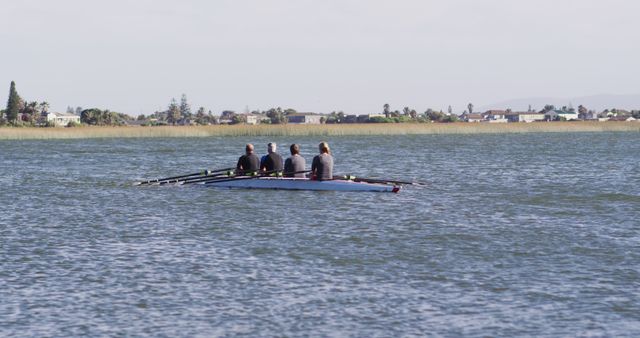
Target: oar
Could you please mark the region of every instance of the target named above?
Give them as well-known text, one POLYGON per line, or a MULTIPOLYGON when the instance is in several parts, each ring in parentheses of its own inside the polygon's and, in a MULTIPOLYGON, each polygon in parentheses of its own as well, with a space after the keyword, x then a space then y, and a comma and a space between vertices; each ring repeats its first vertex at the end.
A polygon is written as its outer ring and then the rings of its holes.
POLYGON ((223 168, 225 169, 206 170, 195 173, 184 175, 170 177, 158 179, 144 181, 136 183, 135 185, 142 185, 149 184, 158 183, 166 181, 175 181, 175 182, 188 178, 196 176, 204 176, 209 175, 213 173, 231 170, 236 168, 223 168))
POLYGON ((197 177, 186 179, 176 183, 179 183, 183 185, 186 184, 190 184, 199 183, 207 181, 214 179, 223 179, 227 178, 234 177, 236 176, 234 172, 232 171, 227 171, 229 172, 220 173, 212 175, 210 175, 202 177, 197 177))
POLYGON ((400 181, 396 180, 381 179, 363 178, 347 175, 343 176, 334 176, 334 179, 343 180, 353 180, 354 182, 377 183, 388 184, 411 185, 427 186, 425 183, 417 182, 400 181))
MULTIPOLYGON (((227 182, 239 180, 254 179, 268 177, 274 177, 269 175, 275 173, 283 175, 281 176, 289 175, 293 175, 303 173, 307 173, 312 172, 308 170, 293 172, 283 172, 275 170, 273 171, 260 172, 256 175, 248 176, 238 176, 226 178, 221 178, 208 180, 204 180, 198 183, 212 183, 227 182)), ((191 183, 189 182, 184 184, 191 183)))
POLYGON ((160 185, 171 184, 179 183, 184 184, 193 182, 194 183, 195 183, 202 180, 207 180, 216 177, 233 175, 233 171, 228 171, 223 173, 211 174, 205 175, 176 180, 168 181, 164 181, 159 183, 160 185))

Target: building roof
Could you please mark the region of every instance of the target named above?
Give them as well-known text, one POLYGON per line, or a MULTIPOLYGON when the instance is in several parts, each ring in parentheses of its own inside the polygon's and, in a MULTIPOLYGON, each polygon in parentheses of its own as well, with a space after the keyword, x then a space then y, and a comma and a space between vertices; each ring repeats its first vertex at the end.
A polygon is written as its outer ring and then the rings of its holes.
POLYGON ((472 113, 470 114, 466 114, 465 117, 469 119, 484 119, 484 117, 479 113, 472 113))
POLYGON ((484 112, 483 115, 503 115, 507 112, 504 110, 488 110, 484 112))
POLYGON ((81 117, 78 115, 69 113, 53 112, 48 112, 47 115, 54 115, 58 117, 81 117))
POLYGON ((510 112, 505 114, 506 115, 514 116, 515 115, 545 115, 544 113, 532 112, 510 112))
POLYGON ((321 115, 321 114, 310 112, 296 112, 298 113, 287 114, 287 116, 317 116, 321 115))

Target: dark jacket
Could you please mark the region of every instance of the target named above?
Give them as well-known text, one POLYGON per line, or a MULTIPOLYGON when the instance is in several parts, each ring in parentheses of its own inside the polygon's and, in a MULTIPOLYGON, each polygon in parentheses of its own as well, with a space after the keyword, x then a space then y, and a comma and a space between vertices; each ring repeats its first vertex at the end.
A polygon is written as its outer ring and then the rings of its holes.
POLYGON ((238 176, 246 173, 255 172, 259 171, 260 167, 260 161, 258 157, 254 154, 247 154, 249 155, 244 155, 240 157, 237 163, 236 169, 238 176))
POLYGON ((277 153, 269 153, 269 154, 265 156, 262 166, 265 170, 266 171, 283 171, 283 160, 281 156, 277 153))

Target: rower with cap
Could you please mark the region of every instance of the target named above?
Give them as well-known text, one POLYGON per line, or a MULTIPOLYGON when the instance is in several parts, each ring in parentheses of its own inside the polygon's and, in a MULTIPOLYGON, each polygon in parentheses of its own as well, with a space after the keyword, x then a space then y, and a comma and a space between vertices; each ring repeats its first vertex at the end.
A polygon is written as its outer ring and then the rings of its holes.
POLYGON ((291 157, 287 158, 285 162, 284 167, 285 176, 288 177, 304 178, 306 173, 302 172, 305 170, 306 162, 304 158, 299 155, 299 145, 293 143, 290 147, 291 157))
POLYGON ((332 173, 333 169, 333 158, 331 154, 329 146, 327 142, 321 142, 319 145, 319 152, 321 153, 313 158, 311 172, 312 170, 312 178, 319 181, 332 180, 334 175, 332 173))
POLYGON ((255 173, 260 170, 260 161, 258 157, 254 153, 254 146, 251 144, 247 144, 245 147, 245 154, 240 157, 237 163, 236 170, 238 175, 241 175, 255 173))
POLYGON ((268 147, 268 154, 263 157, 260 166, 263 171, 271 172, 275 171, 282 172, 283 170, 283 160, 281 156, 276 152, 277 147, 276 143, 269 143, 267 149, 268 147))

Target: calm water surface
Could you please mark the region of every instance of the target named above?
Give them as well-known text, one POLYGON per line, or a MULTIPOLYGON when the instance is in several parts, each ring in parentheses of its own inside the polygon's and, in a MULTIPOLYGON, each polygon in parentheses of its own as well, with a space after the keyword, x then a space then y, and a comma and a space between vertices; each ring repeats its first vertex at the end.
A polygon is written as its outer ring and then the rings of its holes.
POLYGON ((577 134, 360 137, 330 137, 337 173, 426 181, 427 188, 410 187, 399 194, 230 190, 200 187, 133 187, 133 181, 234 165, 246 142, 254 142, 260 151, 268 141, 301 143, 309 164, 320 138, 235 138, 37 141, 0 141, 0 336, 335 336, 380 337, 436 335, 451 336, 640 336, 640 133, 577 134))

